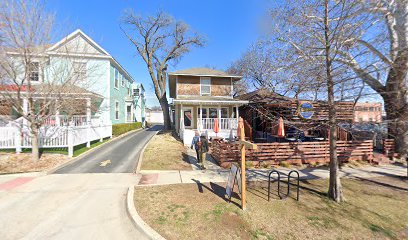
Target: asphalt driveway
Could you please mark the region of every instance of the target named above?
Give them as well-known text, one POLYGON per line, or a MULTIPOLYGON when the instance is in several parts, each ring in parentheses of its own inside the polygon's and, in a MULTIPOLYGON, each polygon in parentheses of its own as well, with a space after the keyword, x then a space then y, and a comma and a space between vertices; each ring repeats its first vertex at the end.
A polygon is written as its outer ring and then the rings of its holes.
POLYGON ((144 146, 158 131, 162 129, 161 125, 156 125, 151 128, 135 132, 121 138, 105 144, 96 150, 85 154, 79 157, 77 161, 60 169, 55 172, 57 174, 84 173, 133 173, 137 165, 140 153, 144 146))

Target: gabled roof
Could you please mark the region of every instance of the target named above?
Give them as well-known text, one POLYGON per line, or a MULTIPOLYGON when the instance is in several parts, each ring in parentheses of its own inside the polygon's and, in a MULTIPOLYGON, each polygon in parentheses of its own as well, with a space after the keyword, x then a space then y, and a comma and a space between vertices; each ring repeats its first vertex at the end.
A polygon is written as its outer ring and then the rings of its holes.
POLYGON ((238 79, 240 79, 243 77, 241 76, 235 75, 227 73, 226 72, 214 69, 206 68, 190 68, 188 69, 180 70, 173 72, 168 73, 168 75, 180 75, 199 76, 203 76, 222 77, 230 77, 238 79))
POLYGON ((52 46, 47 50, 50 52, 58 52, 58 51, 62 46, 70 44, 73 40, 78 39, 82 39, 86 41, 86 43, 90 45, 96 52, 95 51, 92 53, 100 53, 100 55, 112 56, 94 41, 80 29, 78 29, 73 32, 52 46))
POLYGON ((264 88, 262 88, 239 96, 236 98, 243 100, 249 100, 252 102, 265 102, 284 101, 290 101, 294 99, 275 93, 270 91, 264 88))
POLYGON ((82 40, 82 39, 91 47, 82 50, 90 51, 85 53, 79 52, 80 56, 87 56, 105 58, 109 59, 111 62, 113 64, 120 69, 127 75, 126 77, 130 79, 134 82, 136 82, 130 74, 123 68, 119 62, 104 49, 99 45, 80 29, 78 29, 73 32, 56 43, 48 48, 47 52, 53 54, 64 54, 64 50, 63 52, 57 50, 60 49, 65 45, 69 45, 70 42, 74 42, 75 39, 82 40))

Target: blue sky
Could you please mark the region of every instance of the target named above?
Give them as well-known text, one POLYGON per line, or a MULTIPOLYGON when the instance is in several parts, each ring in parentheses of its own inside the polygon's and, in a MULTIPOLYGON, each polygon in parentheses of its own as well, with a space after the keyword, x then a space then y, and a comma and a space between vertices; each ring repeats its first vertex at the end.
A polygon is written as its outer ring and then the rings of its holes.
POLYGON ((170 70, 208 66, 223 70, 227 68, 231 62, 239 58, 241 54, 251 43, 257 39, 259 33, 258 22, 271 2, 266 0, 253 0, 249 1, 239 0, 166 0, 119 0, 113 1, 81 0, 49 0, 46 7, 56 14, 56 23, 57 32, 69 33, 75 29, 80 28, 119 61, 137 81, 143 83, 147 92, 148 106, 158 105, 148 73, 144 64, 136 54, 135 49, 125 37, 119 28, 120 19, 125 9, 132 9, 136 13, 144 15, 154 14, 159 9, 166 11, 177 19, 185 21, 196 31, 206 36, 207 42, 205 48, 196 48, 182 59, 175 67, 171 66, 170 70))

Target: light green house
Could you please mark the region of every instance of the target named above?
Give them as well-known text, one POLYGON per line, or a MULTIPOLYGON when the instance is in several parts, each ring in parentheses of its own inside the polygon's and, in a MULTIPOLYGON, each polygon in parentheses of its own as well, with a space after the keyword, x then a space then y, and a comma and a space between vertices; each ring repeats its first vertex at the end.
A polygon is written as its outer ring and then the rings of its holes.
POLYGON ((48 49, 46 59, 43 58, 39 59, 38 72, 42 72, 44 76, 40 75, 37 80, 38 84, 49 81, 54 81, 56 75, 51 72, 56 69, 72 69, 87 78, 80 87, 92 93, 97 94, 100 98, 97 105, 97 109, 92 110, 92 118, 104 123, 110 123, 114 124, 134 122, 140 122, 144 125, 145 117, 145 93, 143 85, 136 82, 128 72, 106 51, 82 31, 78 29, 52 46, 48 49), (60 67, 65 65, 70 67, 60 67))

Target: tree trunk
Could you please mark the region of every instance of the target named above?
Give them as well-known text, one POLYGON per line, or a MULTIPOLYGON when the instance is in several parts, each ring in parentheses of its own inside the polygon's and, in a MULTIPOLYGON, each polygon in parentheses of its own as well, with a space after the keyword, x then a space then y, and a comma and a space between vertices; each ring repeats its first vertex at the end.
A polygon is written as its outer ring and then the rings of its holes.
POLYGON ((332 73, 331 44, 329 37, 330 33, 329 26, 329 7, 328 0, 325 0, 325 17, 324 22, 325 28, 325 62, 327 82, 328 103, 329 111, 329 123, 330 131, 329 135, 330 163, 330 172, 329 187, 328 194, 330 198, 337 202, 343 201, 343 194, 342 187, 339 174, 339 167, 337 153, 337 134, 336 113, 334 95, 334 83, 332 73))
POLYGON ((385 112, 386 110, 387 119, 386 119, 388 131, 388 138, 395 139, 395 152, 400 154, 402 158, 406 158, 408 149, 408 126, 407 122, 408 118, 408 113, 407 102, 405 94, 399 99, 394 96, 392 94, 383 96, 384 104, 385 112))
POLYGON ((408 71, 408 50, 399 53, 388 75, 385 92, 381 94, 384 101, 384 107, 387 115, 388 131, 389 137, 395 139, 395 151, 400 154, 404 159, 407 155, 408 139, 408 101, 407 86, 406 82, 408 71))
POLYGON ((32 159, 34 162, 38 162, 39 160, 39 154, 38 133, 38 129, 36 125, 35 124, 31 124, 31 132, 32 150, 32 159))
POLYGON ((160 99, 159 97, 159 102, 161 106, 163 113, 164 125, 164 129, 167 130, 171 130, 172 127, 171 126, 170 114, 168 101, 166 97, 166 94, 164 94, 160 99))

